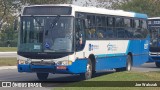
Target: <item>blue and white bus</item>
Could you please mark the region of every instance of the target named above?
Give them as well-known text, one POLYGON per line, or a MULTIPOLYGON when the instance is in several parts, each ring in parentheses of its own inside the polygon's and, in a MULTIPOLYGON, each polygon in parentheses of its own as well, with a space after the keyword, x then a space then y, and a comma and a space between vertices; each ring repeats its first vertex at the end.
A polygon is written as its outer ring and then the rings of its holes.
POLYGON ((37 73, 38 79, 43 80, 47 79, 49 73, 74 74, 79 74, 85 79, 90 79, 96 71, 109 69, 124 70, 131 70, 131 67, 140 65, 148 61, 149 55, 149 49, 148 47, 149 43, 149 39, 147 27, 147 15, 138 13, 131 12, 127 12, 122 10, 109 10, 100 8, 88 7, 83 7, 71 5, 66 5, 38 5, 28 6, 24 7, 20 16, 20 27, 18 49, 18 72, 32 72, 37 73))
POLYGON ((151 41, 150 44, 150 50, 149 48, 150 51, 149 56, 150 54, 149 61, 150 62, 155 62, 156 66, 160 68, 160 17, 152 17, 154 18, 149 18, 148 21, 148 26, 150 34, 151 41))

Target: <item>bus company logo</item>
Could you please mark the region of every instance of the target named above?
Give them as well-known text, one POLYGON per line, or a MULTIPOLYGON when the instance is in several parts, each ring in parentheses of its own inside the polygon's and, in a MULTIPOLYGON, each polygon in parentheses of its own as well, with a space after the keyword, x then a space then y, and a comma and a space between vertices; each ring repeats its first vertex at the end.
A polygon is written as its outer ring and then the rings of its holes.
POLYGON ((89 51, 92 51, 96 49, 99 49, 99 46, 97 45, 89 44, 89 51))
POLYGON ((149 41, 147 40, 144 45, 144 49, 148 49, 149 45, 149 41))
POLYGON ((109 43, 107 46, 107 50, 110 51, 116 51, 117 49, 116 45, 109 43))

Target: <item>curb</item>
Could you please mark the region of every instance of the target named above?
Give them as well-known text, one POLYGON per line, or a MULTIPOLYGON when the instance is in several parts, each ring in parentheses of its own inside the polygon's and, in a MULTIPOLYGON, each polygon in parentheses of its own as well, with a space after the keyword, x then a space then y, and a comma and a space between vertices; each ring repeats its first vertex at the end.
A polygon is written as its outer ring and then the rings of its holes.
POLYGON ((0 66, 0 70, 13 69, 17 69, 17 66, 0 66))

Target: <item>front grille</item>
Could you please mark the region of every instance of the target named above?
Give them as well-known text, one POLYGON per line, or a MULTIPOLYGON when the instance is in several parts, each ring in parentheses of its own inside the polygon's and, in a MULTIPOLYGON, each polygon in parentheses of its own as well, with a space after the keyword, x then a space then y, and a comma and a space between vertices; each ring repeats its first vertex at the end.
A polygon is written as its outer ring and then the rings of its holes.
POLYGON ((42 73, 47 72, 53 72, 54 74, 55 70, 56 69, 46 68, 33 68, 32 71, 35 72, 44 72, 42 73))
POLYGON ((52 62, 33 62, 30 64, 35 65, 55 65, 55 63, 54 62, 50 63, 52 62))

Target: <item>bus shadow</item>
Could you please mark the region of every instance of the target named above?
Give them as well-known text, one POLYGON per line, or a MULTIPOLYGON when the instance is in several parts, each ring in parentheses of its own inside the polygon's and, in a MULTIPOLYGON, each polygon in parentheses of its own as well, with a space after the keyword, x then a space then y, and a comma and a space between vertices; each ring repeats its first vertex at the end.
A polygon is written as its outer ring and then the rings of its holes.
MULTIPOLYGON (((54 73, 53 76, 53 77, 48 78, 47 81, 51 81, 61 83, 61 82, 64 83, 77 82, 85 80, 81 77, 79 76, 81 75, 68 75, 66 74, 58 77, 54 77, 54 73)), ((98 71, 100 72, 96 72, 93 77, 93 78, 105 75, 110 74, 111 74, 116 71, 98 71)), ((59 75, 58 73, 57 75, 59 75)), ((55 75, 56 75, 56 74, 55 73, 55 75)))
MULTIPOLYGON (((39 82, 43 82, 41 83, 45 82, 45 87, 61 87, 69 85, 72 85, 72 83, 84 81, 84 79, 79 76, 81 75, 67 75, 67 74, 59 76, 60 77, 55 77, 54 78, 54 73, 53 76, 48 78, 46 81, 41 81, 39 82)), ((105 75, 111 74, 115 71, 103 71, 95 73, 94 77, 93 78, 105 75)), ((55 75, 59 75, 60 74, 55 74, 55 75)))

